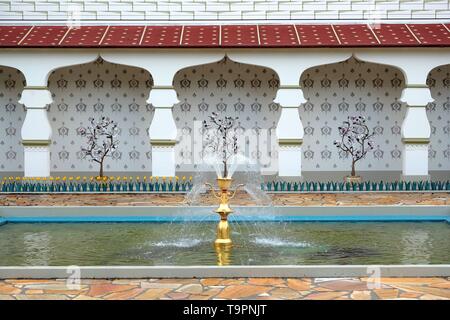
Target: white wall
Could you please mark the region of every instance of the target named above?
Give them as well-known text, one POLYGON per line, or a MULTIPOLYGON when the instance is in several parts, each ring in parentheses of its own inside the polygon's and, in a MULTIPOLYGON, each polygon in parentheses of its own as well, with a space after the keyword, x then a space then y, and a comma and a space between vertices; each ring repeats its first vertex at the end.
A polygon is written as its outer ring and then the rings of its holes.
POLYGON ((427 106, 427 115, 430 122, 431 130, 431 135, 429 153, 429 170, 450 170, 450 65, 446 65, 444 66, 435 68, 430 73, 428 77, 427 82, 430 87, 432 96, 435 101, 427 106))
POLYGON ((301 83, 305 97, 308 101, 301 106, 299 110, 305 132, 303 147, 303 161, 302 165, 304 171, 347 171, 351 169, 351 161, 342 156, 332 142, 340 137, 337 129, 349 115, 362 115, 366 117, 369 128, 377 132, 374 138, 375 150, 357 164, 357 170, 369 171, 374 170, 388 171, 392 170, 401 171, 401 154, 402 146, 400 129, 406 110, 404 105, 398 101, 405 83, 402 73, 397 69, 387 66, 359 61, 353 58, 347 61, 334 64, 315 67, 306 70, 301 77, 301 83))
POLYGON ((23 171, 23 147, 21 143, 21 130, 22 124, 25 118, 25 111, 23 105, 19 103, 20 95, 23 89, 25 80, 23 75, 16 69, 0 66, 0 171, 23 171))
MULTIPOLYGON (((102 113, 94 110, 94 106, 99 100, 104 106, 104 113, 117 120, 122 130, 120 147, 121 159, 108 159, 106 171, 150 171, 151 165, 150 145, 147 132, 154 110, 146 102, 152 83, 150 74, 140 69, 103 62, 76 66, 57 70, 51 75, 49 83, 54 102, 50 105, 49 120, 53 127, 52 158, 52 171, 97 171, 96 165, 76 157, 83 141, 75 132, 80 125, 84 126, 89 116, 99 117, 102 113), (77 87, 76 80, 86 80, 85 88, 77 87), (120 88, 111 83, 116 77, 121 83, 120 88), (115 99, 121 106, 121 111, 112 111, 112 106, 118 109, 115 99), (81 98, 86 107, 84 112, 79 104, 81 98), (99 83, 97 79, 103 80, 103 88, 99 83)), ((305 111, 305 105, 300 106, 299 111, 305 130, 303 154, 303 171, 340 171, 349 169, 348 161, 339 157, 332 143, 337 137, 336 127, 348 114, 339 110, 339 104, 344 97, 349 106, 349 113, 355 110, 360 97, 366 105, 366 115, 372 128, 379 125, 384 132, 376 138, 376 144, 383 152, 383 157, 376 158, 372 154, 358 166, 358 170, 401 170, 401 149, 400 134, 394 134, 403 120, 405 109, 404 105, 391 105, 399 97, 402 84, 397 88, 392 88, 392 80, 397 78, 403 81, 402 75, 393 68, 374 64, 351 62, 311 68, 304 73, 301 80, 305 96, 313 104, 314 112, 305 111), (348 88, 339 88, 339 81, 343 74, 348 81, 348 88), (326 98, 331 105, 331 112, 320 109, 326 98), (373 80, 379 77, 383 82, 382 88, 374 88, 373 80), (327 149, 331 152, 330 159, 322 159, 320 152, 327 149), (365 82, 365 88, 357 88, 355 81, 361 77, 365 82), (305 154, 309 149, 314 152, 314 159, 305 159, 305 154), (330 88, 321 88, 323 79, 330 79, 330 88), (374 111, 374 105, 378 100, 383 104, 382 110, 374 111), (314 82, 311 88, 304 85, 308 75, 314 82), (331 128, 331 134, 321 133, 324 127, 331 128)), ((275 95, 278 78, 271 69, 229 62, 193 67, 179 72, 173 80, 181 102, 174 107, 174 116, 182 138, 195 119, 202 120, 212 111, 216 110, 222 98, 227 109, 226 114, 240 116, 242 128, 269 128, 274 132, 279 116, 278 105, 270 103, 275 95), (239 99, 244 104, 244 112, 235 112, 234 105, 239 99), (203 74, 208 81, 208 88, 200 88, 198 83, 203 74), (243 88, 235 88, 234 82, 239 76, 244 80, 243 88), (221 75, 227 82, 226 88, 216 88, 221 75), (199 106, 203 98, 208 105, 208 112, 200 111, 199 106), (261 88, 252 88, 251 80, 256 78, 261 81, 261 88), (251 110, 256 98, 262 109, 257 112, 251 110), (184 88, 180 83, 186 77, 190 82, 190 87, 184 88), (190 104, 190 112, 185 108, 190 104)), ((23 170, 23 148, 21 144, 20 131, 25 114, 23 106, 18 102, 25 81, 21 73, 12 68, 0 67, 0 170, 6 172, 23 170)), ((430 155, 430 170, 450 170, 450 89, 450 64, 431 70, 428 80, 435 103, 428 105, 428 115, 432 128, 430 155)), ((177 170, 192 170, 193 166, 184 164, 183 142, 176 146, 177 170)), ((277 144, 270 146, 276 159, 277 144)), ((268 140, 262 136, 261 146, 268 140)))
POLYGON ((51 0, 47 1, 35 0, 20 1, 16 0, 0 1, 0 20, 49 21, 75 19, 95 21, 170 21, 185 20, 189 21, 242 20, 307 19, 311 20, 336 19, 342 20, 355 19, 450 19, 450 10, 448 0, 417 0, 413 1, 393 0, 380 1, 376 0, 271 0, 264 1, 236 0, 170 0, 162 1, 140 0, 114 0, 110 1, 100 0, 51 0))
POLYGON ((273 170, 272 166, 277 166, 273 161, 277 159, 278 146, 276 139, 275 131, 281 112, 280 105, 273 103, 279 83, 278 75, 271 69, 239 63, 227 59, 220 62, 193 67, 179 71, 174 78, 174 87, 178 94, 179 103, 175 106, 173 111, 176 124, 179 131, 178 140, 181 142, 176 145, 176 156, 177 170, 188 171, 194 170, 202 157, 201 152, 204 147, 198 145, 202 143, 200 134, 195 134, 194 130, 200 129, 200 123, 207 118, 213 111, 222 116, 229 116, 238 117, 237 132, 240 139, 246 133, 248 145, 243 140, 240 149, 246 156, 260 163, 263 170, 273 170), (198 152, 197 157, 192 152, 198 152), (198 126, 194 128, 194 121, 198 126))
POLYGON ((151 171, 151 149, 147 131, 153 115, 153 107, 146 103, 152 84, 151 74, 142 69, 109 63, 100 59, 96 62, 56 70, 49 78, 49 88, 53 96, 53 102, 50 106, 48 117, 53 129, 53 136, 51 148, 51 172, 62 171, 98 171, 98 165, 85 159, 81 160, 78 153, 85 142, 77 133, 77 128, 87 126, 89 117, 98 118, 105 115, 116 121, 121 131, 119 138, 119 149, 105 163, 105 172, 112 171, 151 171))

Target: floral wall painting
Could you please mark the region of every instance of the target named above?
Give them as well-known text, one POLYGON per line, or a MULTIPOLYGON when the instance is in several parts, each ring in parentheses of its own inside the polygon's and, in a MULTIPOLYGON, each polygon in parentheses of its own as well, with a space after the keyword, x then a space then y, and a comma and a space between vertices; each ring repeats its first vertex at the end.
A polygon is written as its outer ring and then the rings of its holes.
POLYGON ((340 139, 334 141, 334 145, 339 149, 339 152, 343 152, 346 157, 350 158, 351 164, 351 173, 348 177, 349 182, 361 182, 361 177, 356 175, 356 164, 367 156, 368 153, 372 151, 374 147, 372 138, 375 134, 369 129, 369 125, 366 121, 365 117, 358 115, 360 116, 349 116, 338 129, 340 137, 340 139))
POLYGON ((117 138, 120 131, 117 123, 107 117, 103 116, 99 119, 89 118, 89 124, 86 128, 82 128, 79 130, 80 136, 86 139, 86 145, 81 147, 81 153, 84 159, 97 163, 99 166, 99 173, 98 177, 104 177, 104 165, 107 158, 111 157, 113 152, 117 150, 120 142, 117 138))

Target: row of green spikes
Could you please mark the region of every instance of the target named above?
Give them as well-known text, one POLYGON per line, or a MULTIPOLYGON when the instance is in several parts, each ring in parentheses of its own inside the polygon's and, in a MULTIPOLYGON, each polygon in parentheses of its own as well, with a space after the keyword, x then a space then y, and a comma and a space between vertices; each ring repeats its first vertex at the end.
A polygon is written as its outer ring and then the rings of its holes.
MULTIPOLYGON (((53 182, 49 183, 39 182, 34 183, 13 181, 2 183, 1 192, 109 192, 126 191, 147 192, 185 192, 192 190, 192 182, 186 182, 98 182, 53 182)), ((358 183, 332 182, 299 182, 271 181, 260 185, 263 191, 276 192, 293 192, 332 191, 336 192, 343 191, 450 191, 450 181, 420 181, 370 182, 370 181, 358 183)))
POLYGON ((275 181, 268 181, 270 182, 260 184, 263 191, 273 192, 286 192, 295 191, 300 192, 323 191, 331 191, 335 192, 344 191, 450 191, 450 181, 403 181, 385 182, 381 181, 377 182, 369 182, 371 181, 357 183, 341 182, 297 182, 275 181))
POLYGON ((115 192, 119 191, 126 192, 134 191, 153 192, 184 192, 189 191, 193 188, 191 182, 139 182, 94 182, 54 182, 48 183, 38 182, 34 183, 26 182, 18 182, 14 181, 3 183, 1 190, 3 192, 109 192, 115 192))

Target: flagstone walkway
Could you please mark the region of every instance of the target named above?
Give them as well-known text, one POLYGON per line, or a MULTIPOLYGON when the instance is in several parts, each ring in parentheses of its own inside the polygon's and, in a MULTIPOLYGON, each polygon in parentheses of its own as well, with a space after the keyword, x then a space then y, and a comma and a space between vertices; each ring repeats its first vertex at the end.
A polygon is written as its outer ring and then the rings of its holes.
POLYGON ((27 300, 31 299, 36 300, 46 299, 57 300, 76 300, 95 299, 112 300, 135 299, 140 300, 159 299, 180 300, 178 299, 195 300, 220 299, 252 299, 256 300, 281 299, 343 300, 412 299, 424 300, 431 299, 450 299, 450 278, 436 277, 432 278, 382 278, 378 284, 367 278, 237 278, 233 279, 217 278, 193 279, 126 279, 82 280, 79 288, 71 288, 66 285, 66 280, 0 280, 0 300, 27 300))

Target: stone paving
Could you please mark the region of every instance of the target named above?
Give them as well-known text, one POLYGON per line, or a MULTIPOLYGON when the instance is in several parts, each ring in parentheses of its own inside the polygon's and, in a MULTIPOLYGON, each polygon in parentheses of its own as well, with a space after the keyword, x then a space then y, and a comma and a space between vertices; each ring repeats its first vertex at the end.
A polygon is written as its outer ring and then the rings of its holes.
MULTIPOLYGON (((428 192, 423 193, 417 192, 398 192, 386 193, 372 192, 368 193, 311 193, 299 194, 301 193, 270 194, 272 199, 273 205, 288 206, 357 206, 384 205, 393 206, 406 205, 450 205, 450 193, 446 192, 438 192, 434 193, 428 192)), ((129 194, 125 193, 123 194, 0 194, 0 206, 100 206, 104 205, 111 206, 182 206, 186 204, 185 194, 129 194)), ((242 192, 238 192, 236 196, 232 201, 232 205, 256 205, 255 201, 250 198, 247 193, 242 192)), ((213 205, 217 204, 217 200, 210 194, 206 194, 200 197, 199 202, 205 205, 213 205)))
POLYGON ((71 288, 66 285, 66 280, 25 280, 13 279, 0 281, 0 300, 40 300, 44 299, 59 300, 84 300, 88 299, 117 300, 133 299, 140 300, 168 299, 173 300, 243 299, 262 300, 272 299, 277 300, 293 299, 324 300, 376 300, 381 299, 450 300, 450 278, 435 278, 381 278, 378 287, 371 279, 365 278, 238 278, 231 279, 219 278, 191 279, 110 279, 82 280, 79 288, 71 288))

